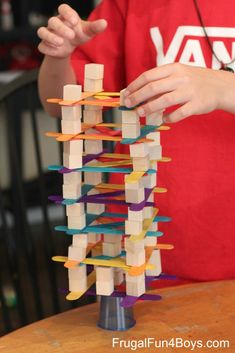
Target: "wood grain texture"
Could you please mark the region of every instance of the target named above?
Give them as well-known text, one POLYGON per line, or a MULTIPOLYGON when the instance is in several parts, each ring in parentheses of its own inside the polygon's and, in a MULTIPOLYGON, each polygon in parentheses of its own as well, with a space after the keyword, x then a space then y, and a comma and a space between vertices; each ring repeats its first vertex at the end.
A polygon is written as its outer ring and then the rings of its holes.
MULTIPOLYGON (((112 338, 116 337, 127 340, 131 339, 140 340, 146 337, 153 337, 159 340, 170 339, 176 337, 180 337, 186 340, 230 340, 230 349, 196 349, 192 352, 235 352, 235 281, 223 281, 194 284, 162 289, 154 292, 163 295, 163 300, 159 302, 140 302, 134 307, 137 323, 135 327, 126 332, 116 332, 104 331, 96 326, 98 315, 98 303, 86 306, 57 315, 30 325, 5 336, 0 339, 0 352, 8 353, 12 352, 23 353, 89 353, 94 352, 98 353, 109 352, 135 352, 130 349, 112 348, 112 338)), ((137 349, 137 352, 189 352, 189 349, 169 348, 155 349, 154 348, 137 349)))

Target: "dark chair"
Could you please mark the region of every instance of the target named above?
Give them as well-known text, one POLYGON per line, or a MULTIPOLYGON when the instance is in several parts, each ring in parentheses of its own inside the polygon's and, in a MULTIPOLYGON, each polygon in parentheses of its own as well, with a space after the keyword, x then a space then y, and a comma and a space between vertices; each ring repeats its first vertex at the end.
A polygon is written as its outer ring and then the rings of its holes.
MULTIPOLYGON (((61 183, 60 176, 55 173, 48 173, 43 169, 41 148, 39 138, 38 127, 40 123, 37 116, 38 111, 42 110, 38 97, 37 88, 37 82, 38 70, 33 70, 22 75, 11 82, 0 86, 0 126, 5 127, 4 134, 5 153, 0 162, 0 254, 1 258, 0 273, 0 313, 2 312, 3 321, 0 325, 0 334, 2 334, 29 323, 70 308, 71 304, 65 301, 64 294, 59 289, 67 286, 66 279, 67 274, 65 270, 51 261, 51 257, 56 254, 66 254, 67 247, 70 242, 69 237, 56 234, 53 229, 55 224, 49 217, 49 204, 47 199, 50 194, 60 193, 61 183), (33 161, 26 160, 23 150, 23 145, 30 149, 31 145, 27 146, 29 137, 24 135, 23 114, 26 110, 29 115, 30 127, 32 135, 34 155, 37 173, 32 180, 25 180, 24 171, 24 165, 33 161), (30 212, 35 209, 41 220, 33 224, 31 220, 30 212), (8 172, 7 185, 1 185, 2 174, 8 172)), ((60 223, 65 223, 64 217, 62 213, 60 223)), ((60 143, 57 148, 61 148, 60 143)))

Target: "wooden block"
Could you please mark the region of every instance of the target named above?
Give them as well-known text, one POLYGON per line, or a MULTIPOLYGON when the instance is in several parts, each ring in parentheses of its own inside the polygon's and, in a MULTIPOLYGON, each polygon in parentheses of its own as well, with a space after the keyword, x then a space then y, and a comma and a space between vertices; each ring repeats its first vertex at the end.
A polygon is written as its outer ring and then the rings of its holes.
POLYGON ((133 221, 138 221, 143 222, 144 218, 144 212, 143 210, 139 211, 131 211, 129 207, 128 210, 128 220, 133 221))
POLYGON ((79 280, 69 279, 69 291, 74 292, 85 292, 87 289, 87 277, 84 278, 79 280))
POLYGON ((77 265, 77 266, 73 268, 69 268, 68 271, 68 277, 73 280, 77 280, 84 279, 87 275, 87 269, 86 265, 77 265))
POLYGON ((159 126, 162 124, 163 124, 163 112, 161 111, 159 112, 155 112, 151 114, 147 115, 146 116, 146 125, 150 125, 159 126))
POLYGON ((157 242, 157 237, 153 236, 146 236, 144 239, 145 246, 156 246, 157 242))
POLYGON ((107 243, 103 242, 102 245, 102 251, 103 255, 112 257, 116 257, 120 255, 121 251, 121 243, 107 243))
POLYGON ((126 264, 130 266, 140 266, 144 264, 145 262, 145 252, 143 249, 143 251, 132 253, 134 252, 127 251, 126 254, 126 264))
POLYGON ((133 157, 146 157, 149 153, 149 148, 147 143, 138 143, 130 145, 130 156, 133 157))
POLYGON ((116 243, 121 242, 121 238, 123 238, 119 235, 113 234, 104 234, 104 242, 109 243, 116 243))
MULTIPOLYGON (((101 110, 102 112, 103 108, 102 106, 90 105, 84 105, 84 110, 88 111, 86 110, 94 111, 92 110, 96 111, 101 110)), ((94 101, 95 99, 94 97, 90 97, 85 100, 89 101, 94 101)))
POLYGON ((97 154, 103 151, 103 144, 101 140, 95 140, 93 141, 89 140, 85 140, 84 146, 85 150, 85 153, 90 154, 97 154))
POLYGON ((118 268, 114 268, 114 285, 119 285, 123 282, 124 278, 124 272, 123 270, 118 268))
POLYGON ((135 110, 123 110, 121 113, 121 120, 123 125, 128 124, 140 125, 140 120, 139 116, 135 110))
POLYGON ((132 159, 133 166, 133 170, 136 171, 145 171, 149 169, 150 167, 150 165, 149 154, 144 157, 136 157, 132 159))
POLYGON ((160 145, 151 145, 153 146, 149 146, 149 159, 152 160, 158 160, 162 159, 162 146, 160 145))
POLYGON ((105 281, 107 282, 101 281, 96 281, 96 294, 99 295, 110 296, 114 290, 114 281, 112 280, 110 281, 105 281))
POLYGON ((125 237, 124 240, 124 246, 126 251, 129 252, 134 253, 143 252, 144 250, 144 239, 142 239, 138 241, 131 241, 129 237, 125 237))
POLYGON ((64 142, 63 147, 64 147, 63 149, 64 153, 74 155, 82 155, 83 151, 83 140, 74 140, 72 141, 68 141, 64 142))
POLYGON ((79 248, 71 246, 69 246, 68 251, 68 259, 80 262, 85 259, 86 255, 86 248, 79 248))
POLYGON ((78 106, 61 106, 61 114, 62 120, 74 121, 81 120, 82 116, 82 112, 81 105, 76 105, 78 106))
POLYGON ((85 64, 85 79, 103 79, 104 77, 104 66, 103 64, 89 63, 90 64, 85 64))
POLYGON ((87 213, 91 214, 95 214, 98 215, 104 212, 105 212, 105 205, 101 204, 87 203, 87 213))
POLYGON ((84 175, 84 183, 87 184, 92 185, 96 185, 101 184, 103 180, 102 181, 103 174, 100 172, 85 172, 84 175))
POLYGON ((86 225, 86 216, 84 213, 83 215, 77 216, 68 216, 67 218, 68 228, 71 229, 83 229, 86 225))
POLYGON ((85 78, 84 85, 84 91, 87 92, 99 92, 103 90, 103 79, 91 79, 85 78))
MULTIPOLYGON (((147 174, 147 175, 142 177, 144 188, 151 188, 151 189, 155 187, 157 184, 157 174, 147 174)), ((151 166, 150 167, 151 169, 151 166)))
POLYGON ((74 171, 76 172, 64 173, 63 176, 63 183, 66 184, 80 184, 82 181, 82 172, 78 172, 74 171))
POLYGON ((151 192, 151 193, 148 198, 147 201, 150 202, 154 202, 154 192, 151 192))
POLYGON ((126 272, 125 277, 126 282, 136 283, 140 283, 144 281, 145 281, 145 274, 143 273, 140 275, 136 276, 132 276, 127 273, 126 272))
POLYGON ((150 207, 145 207, 144 210, 144 218, 147 219, 148 219, 153 217, 153 213, 154 213, 153 207, 149 206, 150 207))
POLYGON ((152 254, 148 262, 150 264, 154 265, 154 269, 149 270, 151 269, 146 270, 146 275, 149 276, 159 276, 161 274, 162 270, 161 261, 161 257, 160 250, 156 249, 157 250, 153 250, 152 254))
POLYGON ((154 132, 152 132, 146 135, 148 136, 145 136, 149 139, 155 140, 152 142, 148 142, 148 145, 151 146, 151 144, 155 144, 160 145, 160 132, 158 131, 154 132))
POLYGON ((153 222, 149 228, 150 231, 158 231, 158 222, 153 222))
POLYGON ((131 183, 129 183, 126 181, 129 175, 125 175, 124 177, 125 183, 125 189, 128 190, 137 190, 141 188, 143 188, 143 180, 141 177, 138 181, 131 183))
POLYGON ((66 84, 68 85, 64 85, 63 90, 63 99, 66 100, 76 100, 74 101, 80 100, 82 96, 81 94, 82 90, 82 86, 80 85, 70 84, 66 84))
POLYGON ((81 132, 81 121, 79 120, 61 120, 61 130, 63 134, 77 134, 81 132))
POLYGON ((97 124, 102 123, 103 119, 102 112, 102 110, 84 110, 83 115, 83 122, 87 124, 92 124, 96 125, 97 124))
POLYGON ((140 124, 122 124, 122 138, 136 138, 140 136, 140 124))
POLYGON ((70 205, 66 205, 66 215, 69 216, 75 217, 78 216, 78 217, 84 214, 85 212, 84 203, 77 203, 70 205))
POLYGON ((101 234, 92 233, 88 233, 88 242, 91 243, 96 243, 100 241, 101 239, 101 234))
POLYGON ((145 280, 143 280, 139 282, 126 282, 126 294, 132 296, 139 297, 145 293, 146 289, 145 284, 145 280))
POLYGON ((68 199, 79 199, 77 198, 81 197, 81 184, 63 184, 63 198, 68 199))
POLYGON ((120 106, 125 106, 125 101, 124 103, 125 99, 124 93, 126 89, 122 89, 120 92, 120 106))
POLYGON ((143 201, 145 196, 144 189, 145 188, 142 188, 138 190, 125 190, 125 198, 126 202, 131 203, 139 203, 143 201))
POLYGON ((84 235, 82 232, 81 234, 77 234, 73 235, 72 246, 75 247, 87 248, 88 244, 88 234, 84 233, 84 235))
POLYGON ((71 169, 82 168, 83 164, 82 165, 83 160, 82 158, 82 154, 78 155, 80 154, 74 155, 76 154, 71 154, 63 153, 63 166, 69 169, 71 169))
POLYGON ((125 234, 137 235, 141 233, 143 229, 143 222, 141 221, 126 220, 125 223, 125 234))
POLYGON ((104 281, 104 282, 108 281, 112 281, 114 277, 114 269, 111 267, 100 266, 96 266, 96 280, 101 282, 104 281))

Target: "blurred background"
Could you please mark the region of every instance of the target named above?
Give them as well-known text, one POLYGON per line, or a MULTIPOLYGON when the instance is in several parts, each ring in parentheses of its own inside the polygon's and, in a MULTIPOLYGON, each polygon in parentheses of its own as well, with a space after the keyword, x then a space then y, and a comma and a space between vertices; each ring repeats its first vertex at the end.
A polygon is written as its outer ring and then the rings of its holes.
POLYGON ((74 307, 92 302, 94 298, 82 298, 77 302, 67 302, 65 298, 67 287, 67 273, 64 267, 51 261, 53 255, 67 255, 67 249, 71 241, 68 236, 54 231, 54 225, 65 224, 64 208, 51 204, 48 200, 48 195, 61 194, 62 179, 59 174, 48 172, 47 167, 52 164, 61 164, 61 145, 53 140, 45 137, 45 131, 59 131, 60 119, 53 119, 46 115, 39 102, 37 90, 37 71, 42 59, 37 47, 39 40, 36 34, 37 28, 42 25, 46 25, 48 18, 55 14, 59 4, 66 3, 72 6, 85 20, 99 1, 85 0, 59 1, 55 0, 0 0, 0 336, 27 324, 74 307))

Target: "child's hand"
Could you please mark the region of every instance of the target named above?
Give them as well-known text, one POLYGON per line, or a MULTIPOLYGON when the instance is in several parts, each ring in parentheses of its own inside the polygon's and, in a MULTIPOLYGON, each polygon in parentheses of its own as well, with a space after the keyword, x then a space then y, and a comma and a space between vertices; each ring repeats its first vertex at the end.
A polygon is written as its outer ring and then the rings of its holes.
POLYGON ((214 70, 174 63, 149 70, 141 75, 126 88, 126 99, 125 104, 129 107, 137 105, 146 102, 136 110, 140 116, 144 116, 156 112, 160 111, 172 106, 178 106, 173 112, 164 117, 165 122, 177 122, 185 118, 195 114, 201 114, 208 113, 216 109, 222 109, 234 113, 235 109, 234 99, 232 95, 235 91, 235 75, 229 72, 214 70))
POLYGON ((76 11, 66 4, 61 4, 58 9, 59 16, 51 17, 48 21, 48 27, 40 27, 37 32, 38 35, 42 40, 39 45, 38 48, 40 52, 46 55, 55 57, 60 58, 65 58, 69 56, 77 46, 84 43, 89 40, 94 36, 99 33, 104 31, 107 26, 107 22, 103 19, 95 21, 83 21, 79 16, 76 11))

